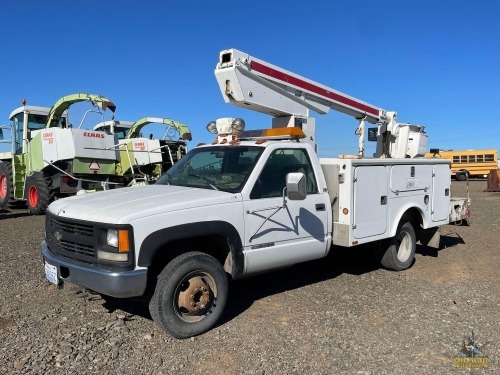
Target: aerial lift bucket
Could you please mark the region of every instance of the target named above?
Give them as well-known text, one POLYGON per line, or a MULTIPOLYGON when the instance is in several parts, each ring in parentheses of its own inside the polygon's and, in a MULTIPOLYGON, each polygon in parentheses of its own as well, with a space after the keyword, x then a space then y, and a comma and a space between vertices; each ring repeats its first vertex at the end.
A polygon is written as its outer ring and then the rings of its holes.
POLYGON ((496 169, 494 170, 490 170, 490 173, 488 174, 487 181, 487 188, 484 190, 487 192, 500 192, 500 169, 496 169))

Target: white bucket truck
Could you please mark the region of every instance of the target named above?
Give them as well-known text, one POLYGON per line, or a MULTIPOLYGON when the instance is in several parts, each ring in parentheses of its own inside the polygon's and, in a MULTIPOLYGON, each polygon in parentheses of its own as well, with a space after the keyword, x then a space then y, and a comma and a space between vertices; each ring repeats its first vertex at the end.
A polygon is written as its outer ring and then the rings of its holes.
POLYGON ((467 218, 469 201, 465 199, 450 199, 450 161, 419 158, 424 153, 427 136, 421 126, 396 123, 396 113, 385 111, 231 48, 222 51, 215 72, 224 99, 229 103, 271 114, 274 118, 271 129, 244 131, 243 120, 226 118, 209 123, 207 129, 217 135, 214 143, 196 147, 180 160, 154 185, 81 195, 56 201, 49 206, 46 216, 46 239, 41 245, 47 278, 55 284, 70 282, 110 296, 121 297, 149 296, 151 317, 166 331, 177 338, 185 338, 203 333, 213 327, 223 312, 227 300, 229 280, 326 256, 333 245, 349 247, 372 242, 374 250, 384 248, 381 264, 386 268, 399 271, 412 266, 417 242, 439 246, 438 226, 467 218), (308 117, 309 108, 321 114, 328 112, 330 107, 359 118, 359 155, 319 160, 315 150, 314 119, 308 117), (364 121, 378 125, 372 135, 378 142, 376 157, 364 158, 364 121))

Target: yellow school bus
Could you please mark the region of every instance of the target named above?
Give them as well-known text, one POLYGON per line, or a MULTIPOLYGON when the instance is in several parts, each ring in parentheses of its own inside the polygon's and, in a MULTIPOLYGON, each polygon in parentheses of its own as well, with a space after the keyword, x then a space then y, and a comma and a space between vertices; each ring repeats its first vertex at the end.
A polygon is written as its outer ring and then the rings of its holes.
POLYGON ((456 180, 463 181, 470 177, 486 177, 491 170, 498 168, 498 153, 496 149, 470 150, 431 150, 431 152, 425 154, 425 157, 429 157, 446 158, 451 160, 451 174, 456 180))

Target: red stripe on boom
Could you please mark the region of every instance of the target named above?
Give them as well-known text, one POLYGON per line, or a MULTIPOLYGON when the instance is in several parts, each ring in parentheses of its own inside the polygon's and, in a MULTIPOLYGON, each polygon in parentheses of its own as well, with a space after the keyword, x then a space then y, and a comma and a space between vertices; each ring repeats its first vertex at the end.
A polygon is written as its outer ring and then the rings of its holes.
POLYGON ((379 117, 379 110, 375 108, 343 96, 320 87, 272 68, 254 61, 251 61, 251 68, 258 72, 299 87, 305 90, 313 92, 317 94, 328 98, 332 100, 357 109, 362 112, 370 113, 376 117, 379 117))

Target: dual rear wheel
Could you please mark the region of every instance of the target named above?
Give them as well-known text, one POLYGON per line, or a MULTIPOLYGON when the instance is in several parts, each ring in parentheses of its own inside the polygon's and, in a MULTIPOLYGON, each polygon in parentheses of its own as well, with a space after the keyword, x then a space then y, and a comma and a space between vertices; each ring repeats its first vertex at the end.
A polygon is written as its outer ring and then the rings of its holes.
POLYGON ((389 239, 382 241, 382 247, 384 252, 381 261, 382 266, 387 269, 397 271, 401 271, 407 269, 413 264, 416 248, 416 235, 412 224, 408 221, 401 221, 398 227, 396 235, 389 239))

